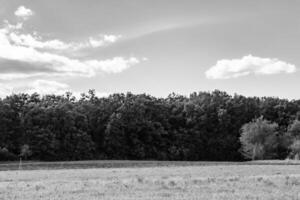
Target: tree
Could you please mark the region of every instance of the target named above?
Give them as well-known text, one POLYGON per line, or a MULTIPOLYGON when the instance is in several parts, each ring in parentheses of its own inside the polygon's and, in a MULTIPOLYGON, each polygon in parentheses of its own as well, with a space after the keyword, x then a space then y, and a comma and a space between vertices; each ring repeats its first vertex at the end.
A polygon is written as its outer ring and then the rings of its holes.
POLYGON ((288 129, 286 134, 285 135, 286 145, 289 151, 290 151, 289 156, 290 157, 292 157, 298 160, 300 155, 300 121, 297 119, 293 121, 293 123, 288 126, 288 129))
POLYGON ((245 158, 249 158, 253 160, 262 159, 271 159, 276 157, 276 149, 278 144, 277 135, 278 124, 265 120, 261 117, 252 121, 242 126, 241 131, 240 141, 242 145, 241 151, 245 158))
POLYGON ((296 119, 288 128, 288 135, 294 140, 300 140, 300 121, 296 119))
POLYGON ((289 153, 296 156, 298 141, 300 136, 300 100, 290 100, 271 97, 245 97, 237 94, 233 96, 218 90, 211 92, 193 92, 189 97, 173 93, 165 98, 158 98, 144 94, 120 93, 100 98, 96 96, 95 90, 89 90, 87 94, 82 94, 82 98, 77 99, 69 92, 63 95, 49 95, 41 96, 36 93, 31 95, 25 94, 14 94, 0 100, 0 159, 5 160, 15 159, 20 153, 22 145, 27 144, 32 154, 27 158, 37 160, 71 160, 94 159, 144 159, 167 160, 189 160, 240 161, 245 159, 286 158, 289 153), (258 116, 263 116, 271 122, 267 121, 258 116))
POLYGON ((290 145, 291 155, 290 153, 291 157, 292 157, 297 160, 299 160, 300 156, 300 140, 296 140, 290 145))
POLYGON ((106 154, 110 157, 116 159, 160 159, 166 150, 166 148, 163 148, 164 144, 164 138, 167 134, 163 125, 166 121, 163 114, 165 109, 163 103, 150 96, 144 95, 137 95, 127 94, 125 101, 113 115, 112 113, 105 132, 105 140, 106 154))
POLYGON ((32 154, 31 158, 38 160, 45 160, 47 161, 56 160, 57 156, 56 152, 59 150, 57 145, 58 141, 55 138, 55 136, 49 129, 40 127, 32 127, 31 129, 27 131, 29 138, 32 154))
POLYGON ((5 148, 1 148, 0 146, 0 161, 10 161, 17 160, 17 156, 8 151, 8 149, 4 147, 5 148))
POLYGON ((46 109, 46 118, 48 121, 41 124, 38 126, 45 126, 49 131, 55 135, 55 148, 56 160, 80 160, 89 159, 93 158, 94 150, 94 143, 89 135, 87 134, 88 130, 88 124, 86 116, 76 110, 76 106, 72 103, 68 102, 66 103, 62 103, 57 106, 46 109))
POLYGON ((20 155, 20 157, 25 159, 26 161, 28 157, 32 155, 32 153, 30 149, 29 145, 25 144, 21 146, 20 155))

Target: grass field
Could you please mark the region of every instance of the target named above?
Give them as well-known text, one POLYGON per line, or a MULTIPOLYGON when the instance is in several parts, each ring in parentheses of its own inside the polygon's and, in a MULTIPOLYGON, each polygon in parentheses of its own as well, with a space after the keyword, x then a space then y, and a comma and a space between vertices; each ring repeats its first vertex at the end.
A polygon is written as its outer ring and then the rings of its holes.
MULTIPOLYGON (((300 164, 282 162, 236 163, 198 162, 193 163, 185 162, 164 162, 146 161, 142 162, 134 161, 89 161, 85 162, 58 163, 51 165, 48 163, 43 163, 45 166, 41 167, 42 163, 28 163, 28 170, 20 170, 0 171, 0 200, 7 200, 13 199, 28 200, 46 199, 69 200, 118 199, 147 200, 178 199, 182 200, 187 199, 191 200, 204 199, 279 199, 277 200, 287 199, 300 200, 300 164), (61 169, 57 166, 68 166, 67 169, 61 169), (101 162, 105 168, 94 168, 100 166, 101 162), (52 168, 57 170, 44 170, 52 168), (87 169, 78 169, 82 167, 87 169)), ((10 166, 14 169, 14 163, 0 165, 6 165, 6 168, 0 166, 0 169, 7 170, 10 166)))

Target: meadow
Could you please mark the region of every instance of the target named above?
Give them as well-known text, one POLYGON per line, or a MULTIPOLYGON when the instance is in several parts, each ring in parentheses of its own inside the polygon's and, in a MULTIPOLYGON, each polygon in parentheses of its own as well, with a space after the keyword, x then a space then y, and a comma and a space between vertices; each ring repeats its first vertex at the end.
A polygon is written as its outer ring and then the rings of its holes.
MULTIPOLYGON (((111 200, 130 199, 135 200, 139 199, 148 200, 176 199, 185 200, 210 199, 293 199, 293 200, 300 199, 300 166, 296 163, 287 163, 277 162, 272 163, 266 162, 235 163, 199 162, 165 162, 145 161, 141 162, 135 161, 112 161, 110 166, 99 168, 95 168, 101 164, 110 162, 108 161, 95 162, 95 161, 86 162, 84 167, 83 162, 60 163, 55 167, 55 163, 51 166, 46 162, 42 168, 41 163, 28 163, 30 171, 25 169, 19 170, 7 170, 2 166, 0 173, 0 200, 20 199, 25 200, 57 199, 62 200, 83 200, 104 199, 111 200), (63 169, 58 166, 63 166, 68 169, 63 169)), ((14 164, 5 164, 8 166, 14 164)))

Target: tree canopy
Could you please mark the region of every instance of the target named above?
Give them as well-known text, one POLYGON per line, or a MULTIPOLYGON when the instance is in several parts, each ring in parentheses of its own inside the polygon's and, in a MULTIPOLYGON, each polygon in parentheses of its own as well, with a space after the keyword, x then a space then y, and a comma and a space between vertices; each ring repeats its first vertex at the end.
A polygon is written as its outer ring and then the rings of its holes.
POLYGON ((277 135, 278 124, 276 123, 272 123, 268 121, 263 119, 263 117, 254 120, 242 126, 241 131, 242 129, 242 131, 240 139, 242 146, 242 154, 247 158, 251 158, 252 160, 259 159, 269 159, 273 157, 274 157, 274 153, 276 156, 276 149, 278 144, 277 135))
MULTIPOLYGON (((239 140, 242 132, 252 132, 254 124, 260 123, 266 133, 262 138, 276 138, 278 142, 284 135, 298 135, 298 124, 293 124, 294 120, 298 119, 300 111, 300 101, 282 99, 271 97, 247 97, 240 95, 231 95, 221 91, 191 93, 188 97, 172 93, 167 98, 159 98, 144 94, 113 94, 107 97, 96 97, 94 90, 90 90, 87 94, 83 94, 78 100, 69 93, 62 95, 49 95, 41 96, 36 93, 31 95, 27 94, 13 94, 0 100, 0 160, 11 160, 17 158, 26 148, 26 159, 39 160, 72 160, 95 159, 141 159, 164 160, 197 160, 236 161, 245 159, 241 153, 243 141, 248 139, 239 140), (285 134, 289 128, 290 134, 285 134), (264 120, 258 117, 264 116, 264 120), (259 121, 251 121, 256 118, 259 121)), ((285 158, 289 153, 291 144, 285 146, 279 142, 272 150, 272 158, 285 158)), ((265 142, 257 142, 258 146, 265 145, 265 142)), ((255 136, 250 142, 256 141, 255 136)))

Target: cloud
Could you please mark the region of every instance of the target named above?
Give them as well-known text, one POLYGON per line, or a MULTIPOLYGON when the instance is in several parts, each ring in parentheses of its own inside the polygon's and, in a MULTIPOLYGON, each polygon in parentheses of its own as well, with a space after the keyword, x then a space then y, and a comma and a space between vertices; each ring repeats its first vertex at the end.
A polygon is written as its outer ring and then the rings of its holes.
POLYGON ((140 60, 134 57, 130 57, 129 59, 125 59, 122 57, 115 57, 115 58, 108 60, 101 60, 103 61, 95 60, 90 60, 85 62, 85 64, 93 68, 98 68, 108 73, 118 73, 123 71, 127 69, 131 66, 139 63, 140 61, 140 60))
POLYGON ((112 43, 114 43, 122 37, 121 35, 103 35, 96 37, 89 37, 88 41, 78 42, 69 42, 71 43, 64 42, 58 39, 48 40, 43 40, 43 38, 36 33, 36 35, 28 34, 20 34, 16 32, 10 32, 8 36, 10 41, 16 45, 41 49, 52 50, 50 49, 57 50, 68 50, 77 51, 83 49, 92 48, 96 48, 106 46, 112 43))
MULTIPOLYGON (((36 76, 83 76, 90 77, 96 75, 97 72, 112 73, 119 73, 140 62, 139 58, 131 57, 127 58, 121 57, 116 57, 104 60, 92 59, 79 59, 68 57, 63 54, 62 50, 68 50, 71 48, 85 48, 92 45, 88 43, 65 43, 56 39, 55 40, 41 41, 41 37, 28 34, 21 34, 18 32, 22 31, 22 24, 12 25, 6 22, 6 25, 0 29, 0 79, 6 79, 26 78, 36 76), (53 50, 51 51, 47 51, 48 48, 53 50), (53 51, 54 50, 61 50, 58 52, 53 51)), ((102 39, 106 42, 115 42, 119 36, 115 37, 111 35, 104 35, 102 39)))
POLYGON ((27 19, 34 14, 32 10, 29 9, 24 6, 19 6, 15 12, 14 14, 19 17, 20 17, 25 20, 27 19))
POLYGON ((98 70, 108 73, 118 73, 140 62, 136 57, 131 57, 127 59, 122 57, 115 57, 111 59, 103 60, 81 60, 69 58, 65 56, 44 52, 39 52, 34 49, 26 47, 19 47, 8 45, 0 45, 0 60, 2 57, 2 62, 12 64, 6 65, 0 65, 0 78, 4 79, 25 78, 35 76, 42 76, 40 75, 49 76, 54 76, 52 75, 61 76, 83 76, 90 77, 95 75, 98 70), (8 69, 8 67, 14 65, 14 67, 8 69))
POLYGON ((9 86, 6 84, 0 83, 0 98, 3 98, 12 93, 13 88, 9 86))
MULTIPOLYGON (((76 100, 81 98, 81 94, 83 93, 87 94, 87 91, 83 91, 81 92, 77 90, 72 90, 68 84, 62 83, 57 81, 51 80, 38 79, 33 81, 28 81, 21 83, 12 82, 8 83, 0 83, 0 98, 4 98, 9 95, 14 94, 25 93, 31 95, 29 94, 37 93, 41 95, 49 95, 53 94, 58 95, 63 95, 67 92, 71 92, 72 96, 76 96, 76 100)), ((108 97, 111 93, 95 91, 95 95, 98 97, 108 97)))
POLYGON ((206 77, 210 79, 224 79, 235 78, 252 74, 259 75, 269 75, 273 74, 286 73, 288 74, 296 72, 296 66, 292 64, 282 61, 276 58, 263 58, 257 57, 250 55, 242 57, 241 59, 224 59, 217 61, 216 65, 212 67, 205 72, 206 77))
POLYGON ((23 90, 24 93, 32 94, 33 93, 37 92, 37 93, 42 95, 47 94, 63 94, 68 90, 69 86, 69 85, 55 81, 43 80, 35 80, 35 81, 29 84, 28 83, 27 89, 23 90))
MULTIPOLYGON (((117 56, 107 59, 94 58, 90 56, 85 58, 83 52, 88 53, 88 49, 102 47, 116 42, 123 36, 119 35, 112 35, 102 34, 92 37, 88 37, 80 41, 74 41, 66 42, 56 38, 52 39, 44 39, 40 34, 35 31, 31 32, 26 31, 23 25, 24 21, 19 21, 15 24, 10 24, 6 19, 0 27, 0 97, 4 97, 13 93, 21 93, 19 92, 32 93, 37 92, 40 94, 63 94, 67 91, 71 91, 75 95, 80 98, 80 92, 72 90, 67 84, 55 81, 58 77, 89 77, 94 76, 98 73, 119 73, 147 59, 146 58, 126 57, 117 56)), ((34 13, 30 10, 21 5, 14 15, 25 20, 34 13)), ((109 93, 95 91, 97 96, 108 96, 109 93)))
POLYGON ((90 37, 89 40, 89 44, 90 46, 95 48, 98 47, 104 46, 110 43, 114 43, 122 37, 121 35, 100 35, 97 37, 90 37))
MULTIPOLYGON (((54 50, 68 50, 77 51, 82 49, 103 47, 116 42, 123 36, 122 35, 104 34, 100 34, 96 36, 89 37, 83 41, 77 42, 65 42, 58 39, 46 40, 36 32, 35 31, 33 35, 29 33, 25 34, 20 33, 23 27, 23 22, 20 22, 15 25, 9 24, 8 20, 4 20, 6 31, 9 32, 8 37, 10 41, 16 45, 35 48, 39 49, 54 50)), ((34 14, 33 11, 23 6, 19 6, 17 10, 15 11, 15 15, 25 20, 34 14)))
MULTIPOLYGON (((82 92, 72 90, 68 84, 62 83, 57 81, 45 80, 39 79, 41 80, 36 80, 27 84, 26 88, 19 87, 15 87, 14 90, 17 91, 21 91, 24 93, 30 94, 37 93, 41 95, 46 95, 50 94, 61 95, 65 94, 67 92, 71 92, 73 96, 74 96, 78 99, 80 99, 82 92)), ((95 95, 98 97, 105 97, 109 96, 109 93, 103 92, 95 91, 95 95)), ((10 89, 12 87, 6 86, 10 89)))
POLYGON ((28 47, 43 49, 50 49, 63 50, 72 48, 73 46, 72 44, 68 44, 57 39, 51 40, 42 41, 36 36, 34 36, 30 34, 19 34, 15 32, 11 32, 8 36, 11 42, 12 42, 16 45, 18 45, 28 47))

